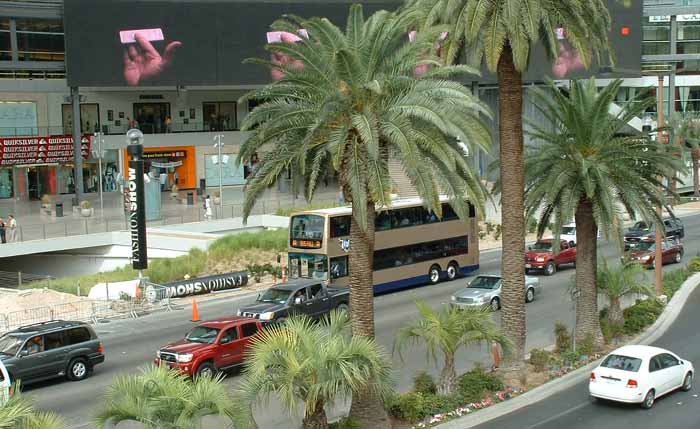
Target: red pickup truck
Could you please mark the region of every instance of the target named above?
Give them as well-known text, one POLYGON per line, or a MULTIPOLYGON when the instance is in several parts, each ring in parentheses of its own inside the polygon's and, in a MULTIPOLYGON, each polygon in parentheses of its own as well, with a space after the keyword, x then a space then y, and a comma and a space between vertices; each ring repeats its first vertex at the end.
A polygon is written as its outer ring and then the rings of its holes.
POLYGON ((202 322, 188 333, 184 339, 166 345, 156 353, 155 364, 168 366, 191 376, 213 376, 219 371, 237 367, 243 363, 244 352, 250 340, 263 326, 259 320, 243 317, 231 316, 202 322))
POLYGON ((525 257, 525 272, 529 273, 534 270, 542 270, 546 276, 552 276, 560 265, 572 263, 575 268, 576 261, 576 247, 575 243, 571 244, 564 240, 561 241, 559 254, 555 256, 552 250, 552 239, 543 239, 528 247, 525 257))

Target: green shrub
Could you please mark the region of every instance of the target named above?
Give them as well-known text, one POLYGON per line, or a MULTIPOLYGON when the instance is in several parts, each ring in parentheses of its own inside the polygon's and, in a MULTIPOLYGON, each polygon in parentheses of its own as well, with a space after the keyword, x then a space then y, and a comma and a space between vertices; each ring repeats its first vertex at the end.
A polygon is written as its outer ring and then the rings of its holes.
POLYGON ((700 272, 700 257, 696 256, 692 258, 691 259, 687 265, 687 270, 692 273, 700 272))
POLYGON ((557 353, 562 353, 567 350, 571 348, 571 336, 567 327, 561 322, 556 322, 554 327, 556 350, 557 353))
POLYGON ((628 335, 633 335, 640 332, 645 328, 650 325, 656 320, 663 310, 663 305, 658 301, 654 299, 648 299, 643 301, 639 301, 634 305, 624 310, 623 313, 625 320, 623 331, 628 335))
POLYGON ((530 363, 533 365, 536 372, 543 372, 547 366, 550 362, 552 357, 550 352, 542 349, 532 349, 530 353, 530 363))
POLYGON ((275 215, 288 217, 295 213, 305 211, 337 207, 341 205, 337 202, 320 202, 301 207, 289 207, 279 208, 275 211, 275 215))
POLYGON ((601 329, 605 342, 609 344, 613 339, 621 337, 624 332, 624 326, 619 324, 615 325, 610 325, 607 314, 607 308, 600 311, 600 323, 601 329))
POLYGON ((529 218, 527 221, 527 232, 531 234, 535 233, 537 231, 537 227, 538 221, 534 218, 529 218))
POLYGON ((237 234, 233 234, 222 237, 211 244, 208 250, 209 257, 215 260, 224 260, 231 259, 243 250, 255 249, 268 250, 280 252, 286 251, 287 245, 288 229, 278 229, 276 230, 266 230, 258 232, 248 232, 237 234))
POLYGON ((595 344, 595 337, 589 333, 584 338, 577 346, 577 351, 584 355, 589 356, 596 352, 597 348, 595 344))
POLYGON ((486 227, 486 232, 489 234, 493 232, 494 230, 494 224, 490 222, 487 222, 485 223, 486 227))
POLYGON ((459 393, 463 399, 464 404, 482 399, 487 392, 494 392, 505 388, 504 384, 500 377, 492 373, 485 373, 482 369, 478 368, 466 373, 459 377, 458 384, 459 393))
POLYGON ((560 354, 562 361, 566 364, 571 365, 577 362, 581 356, 580 350, 574 351, 570 349, 560 354))
POLYGON ((496 224, 494 234, 494 239, 498 240, 499 239, 500 239, 502 232, 502 225, 500 224, 496 224))
POLYGON ((420 371, 413 377, 413 390, 416 392, 430 394, 435 394, 437 390, 436 383, 431 375, 424 371, 420 371))
POLYGON ((335 422, 329 423, 329 429, 360 429, 359 423, 355 420, 349 417, 345 417, 335 422))
POLYGON ((390 414, 399 420, 411 423, 415 423, 421 420, 432 409, 432 405, 435 401, 436 395, 416 392, 395 395, 388 402, 388 409, 390 414))
POLYGON ((675 293, 679 290, 682 285, 689 276, 689 272, 684 269, 679 269, 668 272, 663 274, 663 287, 664 293, 670 300, 675 293))

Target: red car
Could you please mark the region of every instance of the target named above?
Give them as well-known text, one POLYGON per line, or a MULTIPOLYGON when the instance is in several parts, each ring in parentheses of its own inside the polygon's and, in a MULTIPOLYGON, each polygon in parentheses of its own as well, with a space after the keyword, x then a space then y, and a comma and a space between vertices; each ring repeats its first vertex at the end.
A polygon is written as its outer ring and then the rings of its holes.
MULTIPOLYGON (((655 240, 645 239, 638 242, 634 249, 627 254, 625 258, 623 258, 624 262, 636 262, 646 267, 651 268, 655 266, 655 240)), ((673 263, 680 263, 682 259, 684 250, 683 246, 680 242, 676 242, 671 240, 666 240, 662 242, 662 264, 673 263)))
POLYGON ((542 270, 546 276, 550 276, 554 274, 559 266, 563 264, 572 264, 575 268, 576 260, 576 247, 575 243, 571 244, 564 240, 561 241, 559 254, 555 256, 552 250, 552 239, 543 239, 528 247, 525 257, 525 270, 527 274, 535 270, 542 270))
POLYGON ((162 347, 156 354, 155 365, 166 365, 191 376, 213 376, 216 372, 237 367, 243 363, 245 351, 250 339, 264 327, 259 320, 243 317, 232 316, 206 321, 193 328, 183 339, 162 347))

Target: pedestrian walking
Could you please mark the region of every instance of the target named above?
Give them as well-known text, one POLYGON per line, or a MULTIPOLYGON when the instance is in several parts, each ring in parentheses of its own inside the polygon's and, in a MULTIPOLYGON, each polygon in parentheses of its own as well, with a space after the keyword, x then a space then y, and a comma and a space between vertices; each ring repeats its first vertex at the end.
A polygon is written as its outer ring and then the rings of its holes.
POLYGON ((4 219, 0 218, 0 239, 1 243, 5 244, 7 242, 6 239, 6 225, 4 219))
POLYGON ((212 219, 212 207, 210 195, 207 195, 204 202, 205 217, 208 219, 212 219))
POLYGON ((17 222, 14 216, 12 214, 8 216, 9 220, 9 242, 16 242, 18 241, 17 236, 17 222))

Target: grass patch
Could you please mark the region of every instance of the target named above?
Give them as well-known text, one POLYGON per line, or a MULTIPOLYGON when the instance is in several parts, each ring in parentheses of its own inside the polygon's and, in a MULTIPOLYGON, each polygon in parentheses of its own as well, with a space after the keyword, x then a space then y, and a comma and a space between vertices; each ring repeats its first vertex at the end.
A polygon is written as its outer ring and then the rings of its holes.
POLYGON ((308 205, 304 207, 281 207, 276 210, 275 215, 280 216, 284 216, 288 217, 292 214, 298 212, 329 208, 338 207, 341 205, 337 202, 325 202, 313 203, 308 205))
MULTIPOLYGON (((260 250, 281 252, 286 250, 287 236, 287 228, 277 230, 267 230, 255 233, 249 232, 225 236, 215 241, 206 252, 196 248, 191 249, 188 254, 174 258, 155 259, 149 262, 149 267, 144 274, 152 282, 161 284, 183 279, 187 274, 193 277, 203 274, 207 274, 207 268, 218 263, 225 263, 233 259, 243 252, 254 250, 260 250)), ((23 285, 23 289, 40 288, 48 288, 62 292, 76 294, 78 285, 80 285, 81 295, 87 295, 91 287, 98 283, 105 282, 116 282, 132 280, 138 278, 138 271, 134 270, 129 265, 112 271, 88 275, 67 277, 49 280, 44 280, 23 285)))

